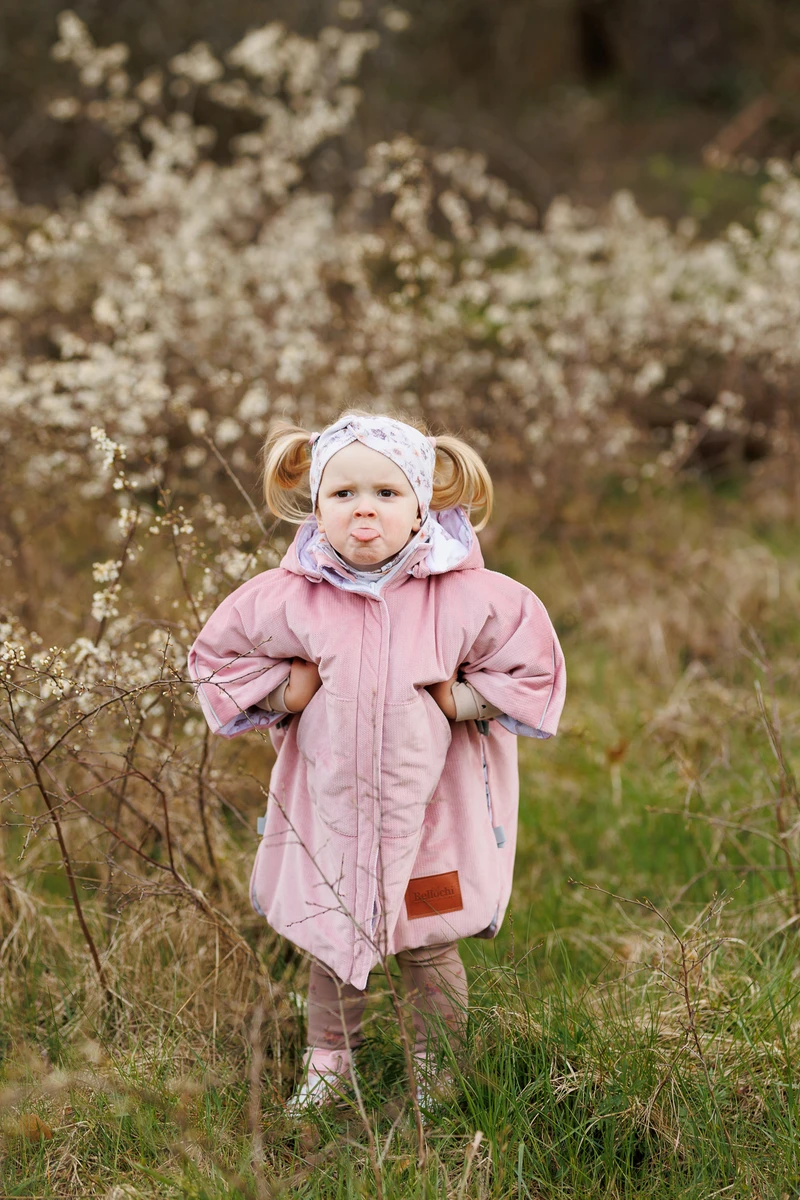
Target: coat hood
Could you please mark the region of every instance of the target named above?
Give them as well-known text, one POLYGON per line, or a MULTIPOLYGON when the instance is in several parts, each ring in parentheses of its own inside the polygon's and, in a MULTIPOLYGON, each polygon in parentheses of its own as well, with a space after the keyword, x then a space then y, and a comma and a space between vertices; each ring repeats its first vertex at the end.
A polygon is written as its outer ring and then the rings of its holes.
MULTIPOLYGON (((385 582, 407 573, 419 578, 461 570, 482 568, 484 564, 479 542, 463 508, 457 508, 429 513, 421 529, 387 568, 385 575, 376 573, 376 582, 385 582)), ((340 560, 318 528, 316 518, 312 513, 301 526, 280 564, 283 569, 315 581, 326 579, 335 585, 352 586, 356 578, 340 560)))

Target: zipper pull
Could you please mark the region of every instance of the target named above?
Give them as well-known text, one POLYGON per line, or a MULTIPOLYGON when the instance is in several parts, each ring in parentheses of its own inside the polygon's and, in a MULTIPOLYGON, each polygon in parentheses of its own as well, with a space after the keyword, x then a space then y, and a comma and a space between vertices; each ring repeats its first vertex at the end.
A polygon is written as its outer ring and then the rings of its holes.
POLYGON ((475 722, 480 733, 484 736, 489 736, 489 721, 486 719, 477 719, 475 722))

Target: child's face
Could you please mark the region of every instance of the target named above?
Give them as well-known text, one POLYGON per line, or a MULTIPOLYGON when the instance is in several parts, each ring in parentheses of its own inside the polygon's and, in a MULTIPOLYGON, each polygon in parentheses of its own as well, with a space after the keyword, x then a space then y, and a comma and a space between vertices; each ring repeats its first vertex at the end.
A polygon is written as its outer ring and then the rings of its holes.
POLYGON ((421 524, 417 499, 405 473, 387 457, 356 441, 333 455, 324 468, 320 482, 316 513, 319 526, 325 533, 330 543, 346 562, 355 567, 373 567, 382 565, 402 548, 421 524))

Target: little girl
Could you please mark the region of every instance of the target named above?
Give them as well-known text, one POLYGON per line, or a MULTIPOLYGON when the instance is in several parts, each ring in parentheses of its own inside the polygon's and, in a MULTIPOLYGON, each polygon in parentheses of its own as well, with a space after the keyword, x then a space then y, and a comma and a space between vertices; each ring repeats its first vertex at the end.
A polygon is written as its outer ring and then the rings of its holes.
POLYGON ((277 750, 265 823, 251 878, 251 902, 275 930, 311 955, 305 1079, 292 1104, 321 1103, 349 1071, 359 1043, 369 972, 388 954, 396 954, 412 1008, 417 1061, 431 1079, 428 1041, 436 1022, 458 1033, 468 1006, 466 976, 456 947, 459 937, 494 937, 503 919, 511 891, 518 808, 517 735, 542 738, 555 734, 564 699, 566 670, 558 640, 542 603, 522 584, 485 568, 476 535, 491 511, 492 484, 484 463, 468 445, 453 437, 431 438, 404 420, 349 411, 320 434, 285 425, 273 428, 264 450, 264 492, 270 510, 301 527, 279 567, 257 575, 228 596, 210 617, 189 652, 189 671, 211 730, 225 737, 268 727, 277 750), (309 474, 311 512, 304 512, 293 494, 309 474), (473 528, 468 515, 476 507, 485 509, 484 521, 473 528))

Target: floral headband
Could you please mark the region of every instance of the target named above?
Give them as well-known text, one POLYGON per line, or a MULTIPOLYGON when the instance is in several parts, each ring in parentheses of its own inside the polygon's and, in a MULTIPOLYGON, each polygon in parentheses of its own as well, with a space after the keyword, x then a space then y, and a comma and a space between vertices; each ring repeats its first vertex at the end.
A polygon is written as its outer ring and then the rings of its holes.
POLYGON ((356 441, 384 455, 401 468, 407 477, 418 500, 422 519, 426 519, 432 495, 435 460, 435 439, 429 438, 412 426, 388 417, 363 417, 345 416, 322 432, 312 434, 309 440, 312 450, 310 481, 312 504, 316 506, 321 477, 326 464, 336 452, 356 441))

